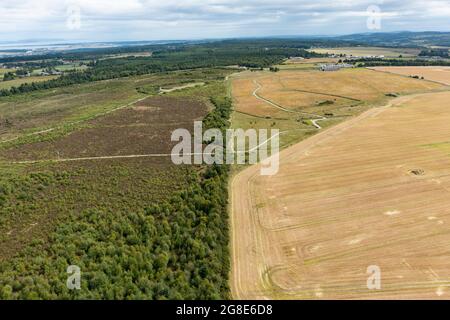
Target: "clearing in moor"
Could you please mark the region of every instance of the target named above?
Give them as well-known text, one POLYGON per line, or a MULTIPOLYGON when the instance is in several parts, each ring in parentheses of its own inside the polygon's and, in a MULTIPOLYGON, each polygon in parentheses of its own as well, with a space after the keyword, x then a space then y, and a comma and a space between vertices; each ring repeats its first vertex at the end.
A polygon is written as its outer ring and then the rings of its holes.
POLYGON ((448 104, 450 93, 447 86, 433 82, 363 69, 353 69, 329 73, 292 71, 273 73, 249 73, 233 78, 233 92, 236 108, 234 121, 252 127, 276 124, 283 127, 291 139, 284 138, 282 145, 292 145, 280 153, 280 172, 273 176, 260 176, 258 164, 235 174, 231 182, 232 252, 232 295, 239 299, 334 299, 447 298, 450 293, 450 255, 448 251, 450 214, 450 134, 448 104), (367 267, 377 265, 382 273, 381 290, 369 290, 367 286, 367 267))

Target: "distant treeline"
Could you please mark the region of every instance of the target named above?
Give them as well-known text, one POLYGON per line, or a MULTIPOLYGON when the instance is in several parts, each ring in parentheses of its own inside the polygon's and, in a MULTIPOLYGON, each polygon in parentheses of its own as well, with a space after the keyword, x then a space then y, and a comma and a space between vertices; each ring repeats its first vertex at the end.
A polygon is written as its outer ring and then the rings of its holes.
POLYGON ((90 68, 85 71, 73 72, 52 80, 35 83, 26 83, 8 90, 4 89, 0 91, 0 96, 6 96, 38 90, 47 89, 95 81, 160 72, 164 72, 199 68, 218 67, 236 65, 252 68, 263 68, 279 63, 284 59, 291 56, 312 57, 322 56, 319 54, 310 52, 304 49, 305 45, 295 42, 289 46, 285 43, 282 47, 277 41, 259 42, 230 41, 200 45, 169 46, 160 51, 154 51, 152 57, 132 57, 98 60, 93 60, 90 64, 90 68))
MULTIPOLYGON (((313 47, 330 47, 351 46, 352 42, 340 41, 335 41, 331 39, 283 39, 241 39, 214 41, 182 41, 164 44, 132 45, 128 45, 119 47, 101 48, 91 48, 75 49, 62 52, 54 52, 44 53, 37 55, 28 55, 0 57, 0 63, 12 63, 53 59, 74 60, 94 60, 102 58, 109 55, 117 55, 130 53, 149 52, 174 51, 180 51, 195 47, 197 48, 214 49, 220 48, 229 50, 238 49, 283 48, 298 48, 307 49, 313 47)), ((21 50, 17 52, 24 54, 21 50)))
POLYGON ((427 60, 419 59, 413 60, 393 59, 389 59, 373 58, 371 59, 344 60, 345 62, 354 63, 361 67, 365 67, 388 66, 450 66, 450 62, 439 60, 427 60))
POLYGON ((376 46, 398 48, 423 48, 429 46, 445 46, 450 47, 450 32, 406 32, 380 32, 357 34, 339 36, 330 38, 334 40, 340 40, 363 44, 366 46, 376 46))

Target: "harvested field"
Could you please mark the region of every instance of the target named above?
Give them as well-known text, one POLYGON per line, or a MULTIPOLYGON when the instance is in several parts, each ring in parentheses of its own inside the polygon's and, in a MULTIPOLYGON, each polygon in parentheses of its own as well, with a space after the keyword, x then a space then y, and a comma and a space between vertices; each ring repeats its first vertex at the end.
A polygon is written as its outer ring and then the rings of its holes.
POLYGON ((386 107, 374 108, 346 122, 341 123, 281 152, 279 173, 274 176, 260 176, 259 165, 253 166, 237 174, 232 181, 232 291, 235 298, 244 299, 450 299, 450 153, 448 148, 450 133, 448 106, 450 91, 396 98, 386 107), (373 264, 381 268, 381 290, 367 289, 367 268, 373 264))
POLYGON ((443 67, 445 66, 439 67, 413 67, 407 66, 409 67, 375 67, 370 69, 378 71, 386 72, 396 74, 407 76, 416 76, 423 77, 427 80, 438 82, 446 85, 450 85, 450 67, 443 67))
POLYGON ((416 56, 420 53, 420 49, 408 48, 394 48, 372 47, 341 47, 337 48, 317 48, 309 50, 312 51, 323 54, 329 54, 361 56, 379 56, 383 55, 386 57, 397 57, 401 55, 405 57, 412 57, 416 56))
POLYGON ((290 59, 283 63, 286 65, 290 65, 307 64, 329 63, 336 63, 340 60, 338 58, 334 58, 323 57, 319 58, 312 58, 300 60, 298 59, 290 59))
POLYGON ((138 103, 133 107, 120 110, 87 122, 87 127, 76 131, 66 136, 53 140, 28 144, 20 146, 3 151, 1 157, 5 159, 25 161, 30 160, 65 159, 85 157, 122 156, 135 155, 170 153, 172 148, 171 135, 172 131, 178 128, 185 128, 189 130, 193 128, 193 121, 202 119, 206 114, 208 110, 206 105, 198 101, 185 99, 160 96, 149 98, 138 103))

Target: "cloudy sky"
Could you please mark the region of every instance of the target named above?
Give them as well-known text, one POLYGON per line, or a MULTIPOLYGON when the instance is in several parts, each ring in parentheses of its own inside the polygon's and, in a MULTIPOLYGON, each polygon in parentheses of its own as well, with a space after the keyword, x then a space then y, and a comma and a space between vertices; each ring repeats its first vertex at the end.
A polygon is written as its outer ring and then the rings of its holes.
POLYGON ((253 36, 288 35, 325 35, 344 34, 375 31, 399 31, 403 30, 418 31, 431 30, 450 31, 450 0, 325 0, 161 0, 0 0, 0 42, 44 39, 101 41, 128 40, 194 39, 253 36))

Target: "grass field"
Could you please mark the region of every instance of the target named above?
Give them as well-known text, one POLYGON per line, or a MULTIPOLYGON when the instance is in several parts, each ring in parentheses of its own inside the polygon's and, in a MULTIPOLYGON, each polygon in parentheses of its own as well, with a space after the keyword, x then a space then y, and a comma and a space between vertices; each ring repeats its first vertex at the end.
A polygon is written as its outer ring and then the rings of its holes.
POLYGON ((85 126, 65 136, 47 141, 28 144, 4 150, 0 158, 13 161, 18 159, 23 160, 52 160, 91 157, 140 155, 169 153, 173 146, 170 139, 171 132, 178 128, 192 128, 194 120, 201 120, 208 111, 207 105, 194 100, 171 98, 162 96, 149 98, 139 102, 132 106, 85 122, 85 126), (186 114, 190 115, 186 119, 186 114))
POLYGON ((398 48, 369 47, 342 47, 338 48, 316 48, 309 50, 311 51, 323 54, 331 54, 361 56, 378 56, 383 55, 386 57, 399 57, 400 54, 404 57, 415 57, 420 53, 420 49, 398 48))
POLYGON ((106 59, 114 59, 130 57, 148 57, 152 56, 152 52, 132 52, 130 53, 117 54, 109 55, 105 55, 105 56, 101 58, 101 60, 106 59))
POLYGON ((371 68, 374 70, 396 74, 407 76, 414 76, 423 77, 427 80, 438 82, 443 84, 450 85, 450 67, 412 67, 379 67, 371 68))

